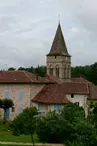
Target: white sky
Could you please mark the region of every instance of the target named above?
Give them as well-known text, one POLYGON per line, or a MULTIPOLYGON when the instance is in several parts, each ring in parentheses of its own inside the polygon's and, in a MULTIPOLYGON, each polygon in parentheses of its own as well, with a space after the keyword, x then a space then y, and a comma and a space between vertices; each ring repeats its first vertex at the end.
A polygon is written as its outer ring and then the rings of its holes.
POLYGON ((5 63, 9 67, 18 67, 22 66, 26 67, 30 66, 45 65, 46 63, 46 59, 45 55, 49 52, 57 27, 58 23, 58 16, 60 12, 60 20, 64 36, 67 46, 69 52, 72 56, 72 65, 86 65, 91 64, 97 61, 97 0, 0 0, 0 56, 0 68, 5 68, 5 63))

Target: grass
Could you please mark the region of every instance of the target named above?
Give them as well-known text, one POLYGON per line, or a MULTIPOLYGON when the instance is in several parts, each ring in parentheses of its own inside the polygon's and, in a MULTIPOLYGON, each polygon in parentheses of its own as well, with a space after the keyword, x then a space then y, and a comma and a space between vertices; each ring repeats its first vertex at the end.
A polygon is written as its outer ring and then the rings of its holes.
MULTIPOLYGON (((29 145, 8 145, 6 144, 6 145, 0 144, 0 146, 29 146, 29 145)), ((30 145, 30 146, 32 146, 30 145)))
MULTIPOLYGON (((12 146, 29 146, 29 145, 12 145, 12 146)), ((1 143, 0 146, 11 146, 11 145, 8 145, 6 144, 6 145, 2 145, 1 143)), ((30 146, 31 146, 31 145, 30 146)))
MULTIPOLYGON (((24 135, 16 136, 12 135, 11 131, 5 130, 7 129, 5 123, 4 125, 1 121, 0 123, 0 141, 5 142, 19 142, 23 143, 21 142, 26 143, 31 143, 31 138, 29 134, 28 136, 24 135)), ((40 141, 39 140, 36 134, 34 136, 34 141, 36 142, 40 141)), ((3 144, 3 146, 4 146, 4 145, 3 144)), ((6 144, 6 146, 7 146, 7 145, 6 144)))

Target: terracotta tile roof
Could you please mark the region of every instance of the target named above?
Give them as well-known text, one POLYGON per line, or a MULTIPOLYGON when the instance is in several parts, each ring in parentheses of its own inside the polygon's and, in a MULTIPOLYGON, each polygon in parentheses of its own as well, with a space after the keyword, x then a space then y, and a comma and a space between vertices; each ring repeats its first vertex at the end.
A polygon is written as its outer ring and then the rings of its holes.
POLYGON ((32 100, 34 102, 38 102, 48 104, 52 104, 56 103, 57 105, 57 103, 62 104, 68 103, 70 101, 64 96, 66 95, 59 92, 56 93, 56 92, 53 86, 52 85, 48 85, 44 87, 32 100))
POLYGON ((0 83, 50 83, 52 82, 46 79, 35 75, 29 72, 23 71, 0 71, 0 83))
POLYGON ((90 95, 88 99, 93 100, 91 99, 96 100, 97 100, 97 86, 91 86, 89 87, 90 91, 90 95))
POLYGON ((68 82, 66 83, 62 83, 60 86, 60 90, 64 91, 64 93, 70 94, 74 94, 72 93, 77 94, 89 94, 89 89, 87 84, 83 83, 78 83, 68 82))
POLYGON ((54 76, 50 76, 52 75, 48 76, 48 75, 44 78, 47 80, 52 81, 56 83, 62 83, 62 81, 58 78, 54 76))
POLYGON ((46 86, 31 100, 34 102, 48 103, 46 104, 51 103, 65 103, 69 102, 67 98, 66 99, 66 94, 83 94, 88 95, 89 93, 88 86, 86 84, 82 83, 70 83, 72 82, 68 83, 56 84, 46 86))
POLYGON ((91 85, 93 85, 93 83, 89 81, 82 77, 78 77, 80 78, 72 78, 71 81, 77 83, 85 83, 91 85))

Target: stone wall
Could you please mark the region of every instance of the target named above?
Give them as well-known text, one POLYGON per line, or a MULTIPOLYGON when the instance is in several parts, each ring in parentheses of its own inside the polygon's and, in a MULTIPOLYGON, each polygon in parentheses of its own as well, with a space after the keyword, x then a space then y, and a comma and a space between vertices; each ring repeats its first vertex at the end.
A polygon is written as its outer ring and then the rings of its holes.
MULTIPOLYGON (((12 107, 10 110, 10 119, 13 120, 14 118, 15 117, 23 111, 23 109, 27 108, 25 107, 30 107, 32 102, 31 99, 46 85, 42 84, 44 85, 40 84, 31 84, 33 85, 27 84, 5 84, 5 85, 3 84, 1 85, 0 86, 0 97, 1 99, 8 98, 12 100, 14 104, 14 112, 12 112, 12 107)), ((1 115, 3 118, 3 110, 0 109, 1 115)))
POLYGON ((57 77, 62 80, 69 79, 71 79, 71 58, 70 57, 62 56, 47 56, 47 74, 50 75, 51 75, 50 72, 50 68, 54 69, 53 70, 53 76, 57 77), (59 76, 56 75, 56 68, 59 68, 59 76))

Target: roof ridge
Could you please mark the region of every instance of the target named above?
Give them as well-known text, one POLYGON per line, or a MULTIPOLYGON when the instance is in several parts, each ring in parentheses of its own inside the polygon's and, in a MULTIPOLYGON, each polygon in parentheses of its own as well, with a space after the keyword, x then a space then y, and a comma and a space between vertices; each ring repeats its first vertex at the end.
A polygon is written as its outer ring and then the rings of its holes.
POLYGON ((28 79, 32 82, 34 81, 27 75, 27 72, 23 71, 23 72, 28 79))
POLYGON ((51 88, 53 92, 55 95, 56 97, 56 94, 53 89, 51 84, 51 88))
POLYGON ((46 88, 50 85, 45 85, 34 97, 33 99, 32 97, 32 100, 39 94, 46 88))

